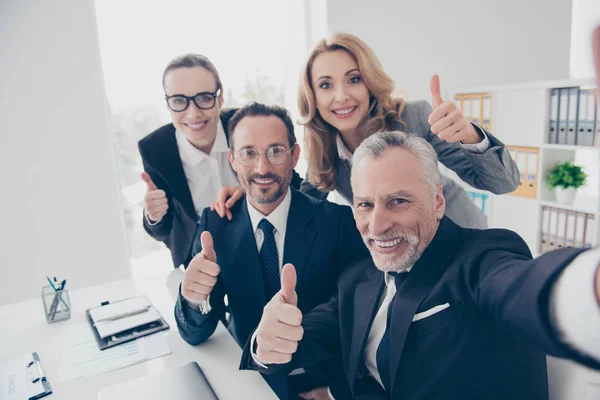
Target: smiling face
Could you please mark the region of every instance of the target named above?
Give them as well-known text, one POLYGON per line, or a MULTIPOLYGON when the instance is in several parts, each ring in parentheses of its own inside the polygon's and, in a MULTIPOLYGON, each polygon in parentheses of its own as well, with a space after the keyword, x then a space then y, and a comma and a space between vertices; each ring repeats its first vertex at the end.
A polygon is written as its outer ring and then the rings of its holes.
MULTIPOLYGON (((223 97, 219 95, 213 108, 206 110, 201 110, 191 101, 186 110, 181 112, 175 112, 169 109, 174 126, 183 133, 190 143, 205 153, 209 154, 215 141, 220 112, 223 101, 223 97)), ((213 74, 205 68, 199 67, 189 67, 177 68, 170 71, 165 75, 164 83, 165 93, 168 96, 177 95, 193 96, 198 93, 207 92, 216 92, 217 88, 216 80, 213 74)))
POLYGON ((354 134, 359 124, 368 112, 370 103, 370 93, 362 78, 356 61, 345 49, 321 53, 314 59, 311 70, 311 80, 316 100, 317 109, 322 118, 344 135, 350 135, 354 134))
POLYGON ((437 185, 435 194, 423 179, 423 172, 416 157, 408 151, 401 148, 389 148, 377 159, 362 159, 359 169, 356 165, 352 177, 353 196, 356 224, 371 255, 377 268, 383 271, 402 271, 413 266, 434 236, 445 209, 445 202, 442 192, 441 185, 437 185))
POLYGON ((267 158, 267 152, 271 149, 291 150, 286 126, 278 116, 246 116, 239 121, 234 130, 233 134, 235 138, 233 153, 230 151, 230 161, 238 176, 238 180, 245 189, 251 203, 256 209, 267 215, 279 205, 285 196, 292 179, 293 169, 298 161, 300 150, 299 146, 295 145, 281 164, 273 164, 267 158), (246 166, 239 161, 240 153, 250 151, 260 153, 254 165, 246 166))

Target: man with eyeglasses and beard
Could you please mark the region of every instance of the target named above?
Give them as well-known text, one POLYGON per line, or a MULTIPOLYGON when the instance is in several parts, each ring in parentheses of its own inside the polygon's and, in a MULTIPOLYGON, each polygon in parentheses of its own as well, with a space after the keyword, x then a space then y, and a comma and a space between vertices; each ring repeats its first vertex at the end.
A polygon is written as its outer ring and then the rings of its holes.
MULTIPOLYGON (((167 66, 163 74, 162 82, 165 93, 165 99, 171 116, 172 122, 147 135, 138 144, 145 171, 141 175, 147 186, 144 202, 143 227, 152 237, 163 242, 170 250, 175 268, 188 263, 197 222, 202 210, 214 201, 220 188, 226 186, 238 186, 237 178, 228 161, 228 137, 227 124, 236 109, 223 109, 223 88, 217 69, 207 57, 199 54, 186 54, 173 59, 167 66)), ((294 172, 293 186, 298 188, 302 179, 294 172)))
MULTIPOLYGON (((229 161, 247 195, 232 208, 233 219, 222 219, 217 213, 207 208, 203 211, 194 242, 193 258, 186 269, 175 310, 176 321, 182 337, 190 344, 196 345, 206 341, 214 331, 219 320, 225 320, 224 296, 228 297, 228 310, 232 316, 228 328, 240 346, 244 345, 260 321, 263 309, 272 296, 280 290, 280 272, 285 264, 293 264, 298 274, 296 289, 300 299, 298 306, 303 313, 328 300, 335 290, 337 280, 343 268, 365 258, 369 254, 355 225, 353 214, 349 207, 314 199, 290 187, 293 170, 299 158, 300 149, 296 142, 293 124, 286 109, 251 102, 236 112, 229 122, 230 142, 229 161)), ((328 391, 324 386, 332 383, 336 378, 324 376, 322 366, 299 374, 266 377, 267 381, 280 399, 297 398, 298 394, 319 386, 322 393, 328 391)), ((327 368, 342 375, 341 365, 331 361, 333 366, 327 368)), ((332 388, 336 398, 347 398, 336 394, 336 388, 332 388)))

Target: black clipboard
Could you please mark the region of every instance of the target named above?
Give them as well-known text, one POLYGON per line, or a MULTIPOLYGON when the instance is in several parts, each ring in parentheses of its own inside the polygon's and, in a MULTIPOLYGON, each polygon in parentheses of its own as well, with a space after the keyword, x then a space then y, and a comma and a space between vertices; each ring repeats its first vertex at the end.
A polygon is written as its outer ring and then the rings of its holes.
MULTIPOLYGON (((90 311, 98 307, 86 310, 86 316, 91 327, 100 350, 104 350, 117 345, 131 341, 144 336, 168 329, 170 328, 169 324, 161 317, 159 320, 135 327, 115 334, 101 339, 101 337, 90 314, 90 311)), ((110 304, 108 301, 101 303, 100 307, 110 304)))

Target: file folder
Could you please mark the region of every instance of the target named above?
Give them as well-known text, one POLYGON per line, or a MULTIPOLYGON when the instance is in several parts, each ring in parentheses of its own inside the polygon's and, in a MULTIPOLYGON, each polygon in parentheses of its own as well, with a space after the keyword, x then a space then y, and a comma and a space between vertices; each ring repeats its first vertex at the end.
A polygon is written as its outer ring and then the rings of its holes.
POLYGON ((593 139, 592 130, 588 131, 588 121, 587 117, 588 109, 588 90, 581 90, 579 97, 578 113, 577 122, 577 132, 576 143, 577 145, 590 146, 593 144, 593 139))
POLYGON ((557 133, 558 129, 558 125, 559 93, 560 93, 559 89, 552 89, 551 92, 549 116, 550 114, 549 124, 548 143, 553 144, 558 144, 558 137, 557 133))
POLYGON ((566 140, 565 144, 570 145, 576 145, 577 119, 578 111, 579 89, 577 86, 569 89, 569 94, 568 109, 567 113, 568 117, 567 119, 566 140))
POLYGON ((540 226, 540 242, 539 249, 541 254, 555 249, 567 247, 582 248, 591 247, 595 240, 594 233, 595 226, 594 221, 595 216, 591 214, 554 207, 546 206, 542 206, 542 218, 540 226))
POLYGON ((492 129, 491 125, 492 123, 492 96, 489 94, 484 94, 483 98, 482 117, 482 127, 489 131, 493 130, 492 129))
POLYGON ((549 250, 549 215, 550 211, 548 207, 543 207, 542 210, 541 228, 540 231, 541 235, 539 253, 543 253, 549 250))
POLYGON ((566 247, 575 247, 575 243, 576 221, 576 213, 569 211, 567 212, 566 231, 566 247))
POLYGON ((539 148, 527 147, 506 146, 518 167, 520 175, 519 185, 515 191, 511 193, 512 195, 529 198, 537 199, 537 190, 539 150, 539 148))
POLYGON ((471 107, 471 116, 470 120, 475 123, 479 125, 481 124, 482 107, 481 96, 477 95, 472 98, 471 107))
MULTIPOLYGON (((589 118, 594 122, 594 126, 592 130, 594 137, 594 144, 598 145, 600 142, 600 106, 598 97, 596 97, 594 92, 595 91, 591 90, 589 96, 590 94, 590 104, 594 99, 594 104, 592 107, 594 110, 594 116, 589 118)), ((591 122, 590 125, 591 127, 591 122)))
POLYGON ((560 90, 559 105, 559 109, 558 111, 559 115, 558 128, 557 140, 557 144, 566 144, 567 136, 567 123, 568 117, 569 89, 567 88, 561 88, 560 90))
POLYGON ((470 97, 467 97, 463 98, 463 108, 462 110, 465 117, 470 120, 472 118, 471 103, 471 99, 470 97))

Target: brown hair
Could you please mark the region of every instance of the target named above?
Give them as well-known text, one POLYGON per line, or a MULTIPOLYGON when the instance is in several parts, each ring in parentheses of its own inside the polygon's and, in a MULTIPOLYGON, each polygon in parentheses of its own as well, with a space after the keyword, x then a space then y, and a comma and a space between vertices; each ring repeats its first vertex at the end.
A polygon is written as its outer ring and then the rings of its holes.
POLYGON ((363 140, 376 132, 387 130, 393 130, 393 122, 400 122, 407 129, 406 123, 400 119, 405 104, 403 99, 393 97, 394 82, 384 71, 382 66, 372 50, 361 40, 353 35, 345 33, 335 33, 330 37, 319 42, 310 54, 302 72, 298 103, 300 113, 303 118, 300 122, 305 128, 305 143, 308 162, 308 181, 320 191, 330 191, 335 188, 336 172, 334 164, 337 156, 336 143, 336 129, 322 119, 316 107, 316 101, 311 79, 312 65, 317 56, 323 53, 341 50, 345 51, 356 60, 362 78, 370 94, 370 107, 363 120, 359 123, 358 130, 362 135, 363 140))
POLYGON ((222 85, 218 71, 212 62, 204 55, 192 53, 188 53, 179 56, 170 61, 163 73, 162 83, 164 89, 166 76, 169 71, 181 68, 186 68, 201 67, 205 69, 214 76, 216 83, 216 92, 220 89, 222 94, 222 85))

